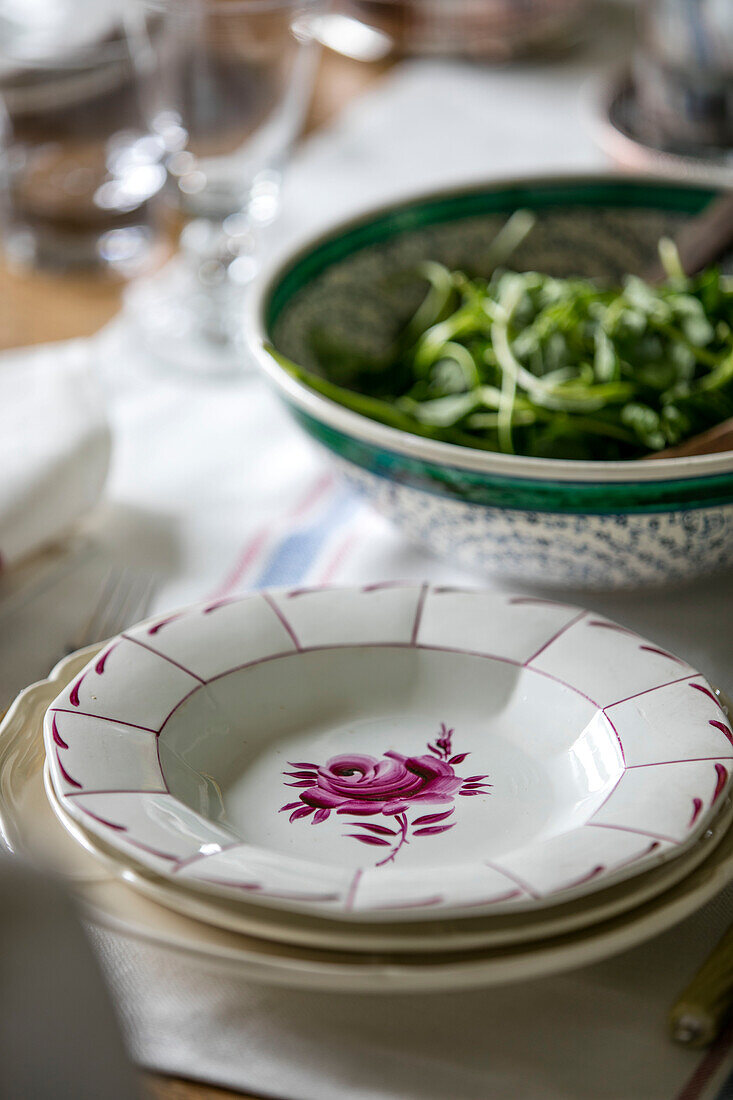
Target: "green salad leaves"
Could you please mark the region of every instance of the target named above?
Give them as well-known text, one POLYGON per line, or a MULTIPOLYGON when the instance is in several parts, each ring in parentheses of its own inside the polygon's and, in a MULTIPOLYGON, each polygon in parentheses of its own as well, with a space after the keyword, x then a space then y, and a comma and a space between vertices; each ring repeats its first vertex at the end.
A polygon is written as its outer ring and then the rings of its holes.
MULTIPOLYGON (((324 360, 319 377, 277 356, 283 365, 313 388, 345 406, 388 425, 420 435, 474 448, 548 458, 610 460, 636 458, 669 447, 733 415, 733 279, 712 268, 689 279, 682 272, 673 243, 660 241, 660 255, 668 276, 662 285, 652 285, 630 274, 620 286, 609 287, 584 278, 556 278, 534 271, 521 273, 496 266, 489 278, 472 278, 434 262, 423 263, 418 273, 428 286, 422 303, 384 361, 365 364, 347 387, 335 383, 324 360)), ((510 219, 495 242, 498 261, 504 262, 506 248, 527 232, 532 218, 521 211, 510 219)))

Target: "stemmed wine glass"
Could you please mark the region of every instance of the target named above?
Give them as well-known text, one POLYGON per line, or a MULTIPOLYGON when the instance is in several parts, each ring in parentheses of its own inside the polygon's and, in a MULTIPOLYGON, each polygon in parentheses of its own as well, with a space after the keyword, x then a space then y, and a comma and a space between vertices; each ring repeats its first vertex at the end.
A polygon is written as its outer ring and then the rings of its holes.
POLYGON ((142 106, 158 72, 140 50, 143 45, 157 48, 168 31, 166 12, 139 11, 128 27, 125 14, 134 0, 42 0, 3 6, 0 0, 0 215, 3 249, 10 264, 24 268, 44 268, 60 273, 75 270, 94 271, 99 278, 131 278, 149 269, 159 252, 158 198, 166 180, 165 148, 160 138, 149 132, 142 106))
MULTIPOLYGON (((143 8, 157 7, 165 16, 168 33, 148 42, 148 52, 156 51, 157 81, 149 89, 146 107, 151 131, 162 139, 167 151, 167 198, 184 227, 180 234, 180 254, 157 275, 128 289, 126 305, 130 317, 147 346, 160 360, 185 371, 207 374, 239 372, 247 359, 240 338, 242 296, 259 267, 265 231, 278 215, 281 175, 290 149, 300 130, 309 101, 316 60, 316 47, 307 29, 320 0, 143 0, 143 8)), ((150 70, 150 56, 139 59, 150 70)))

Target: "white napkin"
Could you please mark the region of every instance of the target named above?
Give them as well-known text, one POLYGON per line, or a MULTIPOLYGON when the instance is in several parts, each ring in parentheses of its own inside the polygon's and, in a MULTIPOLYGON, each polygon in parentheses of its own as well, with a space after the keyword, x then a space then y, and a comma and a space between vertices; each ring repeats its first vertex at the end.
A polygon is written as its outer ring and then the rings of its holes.
POLYGON ((201 966, 107 932, 94 931, 94 940, 113 987, 133 1054, 139 1064, 282 1100, 693 1100, 730 1100, 730 1092, 717 1093, 732 1067, 731 1031, 706 1055, 674 1046, 666 1035, 665 1016, 673 1000, 730 922, 733 886, 677 928, 646 944, 596 965, 544 979, 482 990, 416 995, 343 994, 294 991, 259 986, 201 966))
POLYGON ((100 383, 90 358, 90 345, 85 341, 73 341, 65 344, 4 354, 0 363, 0 555, 0 564, 6 566, 57 538, 96 503, 102 493, 109 465, 111 443, 100 383))

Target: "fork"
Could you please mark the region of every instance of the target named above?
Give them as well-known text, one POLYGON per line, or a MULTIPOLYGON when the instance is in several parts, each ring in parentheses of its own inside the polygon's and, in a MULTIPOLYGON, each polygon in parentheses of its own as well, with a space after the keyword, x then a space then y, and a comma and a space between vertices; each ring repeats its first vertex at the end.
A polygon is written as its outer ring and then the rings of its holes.
POLYGON ((79 630, 64 646, 64 656, 118 634, 125 628, 146 617, 155 593, 155 582, 152 577, 137 573, 127 568, 112 567, 105 577, 99 597, 91 613, 79 630))

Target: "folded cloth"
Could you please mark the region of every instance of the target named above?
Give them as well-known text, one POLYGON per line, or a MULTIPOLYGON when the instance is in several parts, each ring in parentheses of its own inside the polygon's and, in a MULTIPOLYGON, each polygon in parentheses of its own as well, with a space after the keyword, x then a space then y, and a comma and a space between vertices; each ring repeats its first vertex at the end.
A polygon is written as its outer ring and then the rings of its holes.
POLYGON ((111 440, 100 383, 93 370, 88 342, 79 340, 37 349, 7 352, 0 359, 0 566, 7 566, 58 537, 99 500, 104 486, 110 462, 111 440))
POLYGON ((589 967, 541 979, 491 988, 417 995, 330 993, 268 988, 219 971, 209 973, 196 961, 107 930, 93 929, 92 939, 117 997, 123 1029, 135 1061, 144 1066, 282 1100, 620 1100, 730 1100, 733 1083, 733 1028, 729 1028, 709 1051, 702 1053, 675 1046, 668 1037, 664 1019, 673 1000, 730 922, 733 886, 677 927, 639 947, 589 967))

